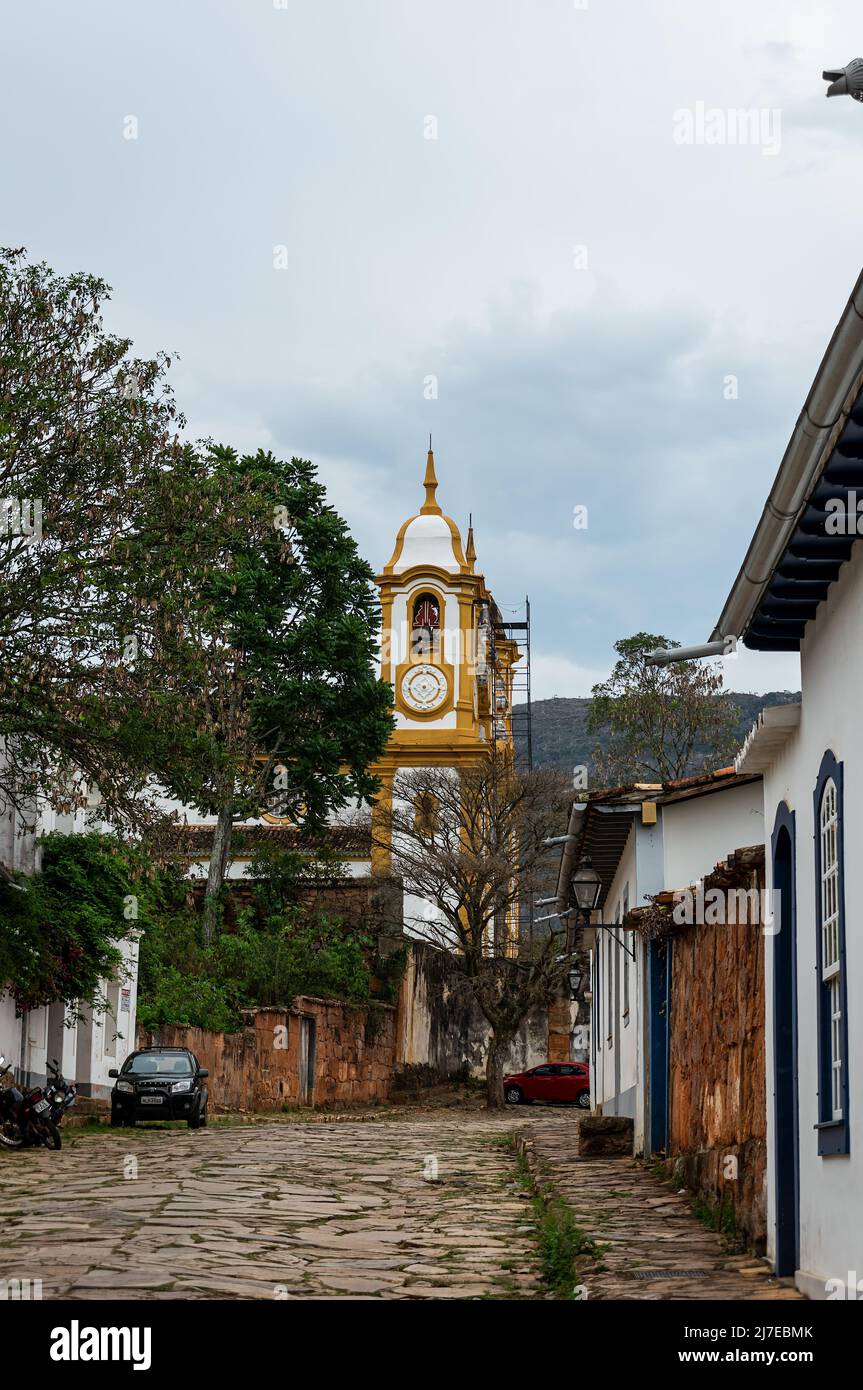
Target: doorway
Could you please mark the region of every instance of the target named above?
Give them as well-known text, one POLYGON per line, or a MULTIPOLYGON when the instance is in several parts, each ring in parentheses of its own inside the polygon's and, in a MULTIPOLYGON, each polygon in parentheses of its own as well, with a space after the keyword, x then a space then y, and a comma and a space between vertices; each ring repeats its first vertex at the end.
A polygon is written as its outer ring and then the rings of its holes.
POLYGON ((664 940, 651 940, 648 949, 649 1014, 650 1022, 649 1053, 649 1140, 651 1153, 663 1153, 667 1151, 668 1139, 668 1085, 669 1051, 670 972, 671 944, 664 940))
POLYGON ((47 1060, 50 1064, 56 1061, 62 1071, 64 1063, 64 1049, 66 1038, 66 1006, 64 1002, 56 1001, 51 1003, 48 1009, 48 1025, 47 1060))
POLYGON ((798 1041, 797 1014, 796 913, 796 843, 795 816, 783 801, 778 810, 772 838, 772 859, 774 898, 773 973, 774 1122, 775 1206, 775 1263, 777 1275, 794 1275, 799 1263, 799 1147, 797 1069, 798 1041))
POLYGON ((310 1105, 314 1104, 316 1033, 316 1020, 314 1016, 302 1015, 300 1019, 299 1060, 299 1104, 310 1105))

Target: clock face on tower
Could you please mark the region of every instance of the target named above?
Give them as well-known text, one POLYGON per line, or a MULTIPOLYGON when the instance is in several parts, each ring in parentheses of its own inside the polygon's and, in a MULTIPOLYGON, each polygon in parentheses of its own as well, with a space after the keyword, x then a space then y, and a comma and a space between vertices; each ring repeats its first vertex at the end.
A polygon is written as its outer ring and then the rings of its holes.
POLYGON ((411 667, 405 674, 401 683, 401 695, 406 705, 417 712, 424 713, 433 712, 445 703, 448 695, 448 682, 446 674, 435 666, 423 664, 411 667))

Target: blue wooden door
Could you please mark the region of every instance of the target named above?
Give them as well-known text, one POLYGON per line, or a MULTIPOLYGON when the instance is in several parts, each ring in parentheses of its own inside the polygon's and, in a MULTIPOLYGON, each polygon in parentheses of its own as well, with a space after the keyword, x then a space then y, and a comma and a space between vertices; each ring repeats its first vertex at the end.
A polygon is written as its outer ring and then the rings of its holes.
POLYGON ((669 1049, 670 971, 671 943, 664 941, 650 941, 649 946, 649 992, 650 996, 649 1081, 650 1143, 651 1152, 663 1152, 667 1150, 668 1138, 668 1071, 669 1049))
POLYGON ((796 852, 794 815, 783 802, 778 812, 772 840, 774 903, 774 934, 767 939, 773 950, 774 1136, 775 1219, 775 1262, 777 1275, 793 1275, 799 1263, 799 1142, 797 1076, 798 1063, 796 920, 796 852))

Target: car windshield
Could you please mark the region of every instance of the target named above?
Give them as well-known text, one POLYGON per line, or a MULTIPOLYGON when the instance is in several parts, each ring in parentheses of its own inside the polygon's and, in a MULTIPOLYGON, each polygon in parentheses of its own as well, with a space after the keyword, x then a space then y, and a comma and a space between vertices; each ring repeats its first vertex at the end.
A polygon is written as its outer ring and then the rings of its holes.
POLYGON ((136 1074, 159 1075, 178 1075, 187 1076, 192 1074, 193 1070, 190 1058, 185 1054, 139 1054, 131 1058, 123 1068, 124 1072, 136 1074))

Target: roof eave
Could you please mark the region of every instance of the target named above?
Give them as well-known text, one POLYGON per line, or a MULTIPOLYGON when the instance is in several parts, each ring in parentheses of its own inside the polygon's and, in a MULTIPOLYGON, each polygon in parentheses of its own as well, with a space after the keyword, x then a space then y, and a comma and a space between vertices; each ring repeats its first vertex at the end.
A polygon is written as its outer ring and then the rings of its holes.
POLYGON ((789 704, 767 707, 763 709, 747 735, 735 764, 738 772, 762 774, 768 770, 786 744, 799 727, 802 710, 800 701, 789 704))

